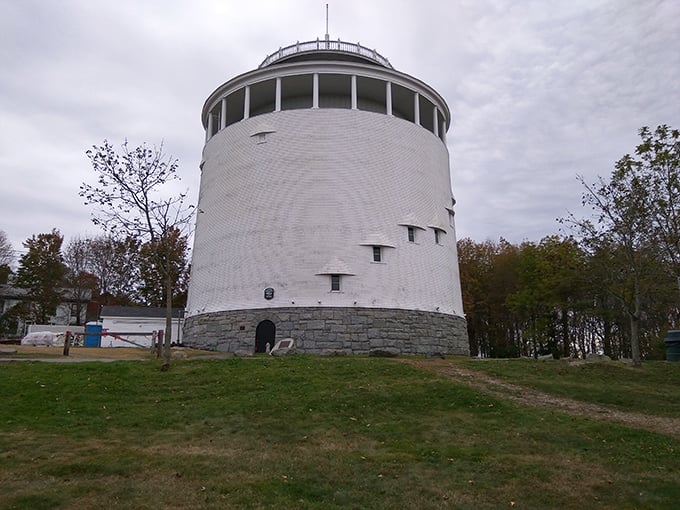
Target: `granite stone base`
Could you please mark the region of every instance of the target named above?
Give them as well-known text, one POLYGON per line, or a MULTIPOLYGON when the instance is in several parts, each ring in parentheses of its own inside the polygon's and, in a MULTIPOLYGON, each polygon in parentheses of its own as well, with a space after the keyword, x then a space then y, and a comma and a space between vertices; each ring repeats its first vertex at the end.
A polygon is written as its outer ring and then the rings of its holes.
POLYGON ((196 315, 186 319, 183 331, 183 345, 196 348, 228 352, 255 352, 255 330, 261 321, 268 320, 273 322, 276 328, 276 340, 289 337, 295 339, 297 352, 315 354, 369 354, 371 350, 385 348, 396 349, 402 354, 435 355, 469 355, 469 346, 465 319, 455 315, 412 310, 371 308, 336 308, 326 307, 296 308, 292 307, 227 311, 196 315))

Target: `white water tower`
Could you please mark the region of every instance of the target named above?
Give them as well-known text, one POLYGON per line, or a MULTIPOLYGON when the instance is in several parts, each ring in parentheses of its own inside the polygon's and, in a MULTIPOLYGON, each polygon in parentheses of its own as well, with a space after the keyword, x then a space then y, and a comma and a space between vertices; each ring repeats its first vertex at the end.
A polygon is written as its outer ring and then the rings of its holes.
POLYGON ((298 351, 313 353, 361 353, 387 348, 414 354, 469 354, 460 288, 446 132, 450 124, 450 111, 444 99, 426 83, 394 69, 384 56, 357 43, 318 40, 291 45, 268 56, 258 68, 233 78, 215 89, 203 106, 202 120, 206 133, 184 339, 185 345, 227 351, 264 351, 279 338, 294 337, 298 351))

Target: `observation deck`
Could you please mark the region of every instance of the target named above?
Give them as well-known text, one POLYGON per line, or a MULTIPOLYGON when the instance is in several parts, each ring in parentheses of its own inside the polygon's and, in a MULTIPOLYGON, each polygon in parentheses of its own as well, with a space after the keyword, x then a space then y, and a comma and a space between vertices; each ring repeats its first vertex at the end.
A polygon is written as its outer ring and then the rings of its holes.
POLYGON ((443 98, 429 85, 393 68, 388 59, 374 50, 359 44, 326 38, 313 41, 299 42, 282 48, 266 57, 256 69, 235 77, 217 88, 206 100, 202 113, 202 122, 206 132, 206 142, 220 131, 238 122, 260 115, 290 110, 345 109, 383 114, 408 121, 426 129, 446 143, 445 135, 450 125, 450 111, 443 98))
POLYGON ((363 46, 359 43, 346 42, 339 39, 337 41, 326 39, 322 41, 318 37, 315 41, 297 42, 294 44, 281 48, 277 51, 267 56, 259 66, 259 70, 270 65, 284 62, 309 60, 321 53, 325 54, 324 57, 333 60, 355 60, 379 65, 393 70, 393 68, 388 59, 373 49, 363 46))

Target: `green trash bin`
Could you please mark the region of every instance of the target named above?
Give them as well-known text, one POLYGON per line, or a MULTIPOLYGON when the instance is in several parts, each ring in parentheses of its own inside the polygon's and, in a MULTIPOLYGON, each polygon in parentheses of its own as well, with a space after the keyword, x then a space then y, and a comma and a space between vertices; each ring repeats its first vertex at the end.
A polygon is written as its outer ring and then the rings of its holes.
POLYGON ((665 338, 666 356, 667 361, 680 361, 680 330, 669 330, 667 333, 665 338))

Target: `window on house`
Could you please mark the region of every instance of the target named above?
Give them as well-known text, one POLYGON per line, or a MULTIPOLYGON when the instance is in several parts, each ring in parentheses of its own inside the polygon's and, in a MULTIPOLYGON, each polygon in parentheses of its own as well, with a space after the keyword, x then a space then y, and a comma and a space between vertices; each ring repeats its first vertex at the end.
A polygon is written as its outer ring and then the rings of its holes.
POLYGON ((380 262, 382 261, 382 257, 381 248, 380 246, 374 246, 373 249, 373 261, 376 262, 380 262))
POLYGON ((415 241, 415 228, 413 227, 407 227, 408 235, 408 240, 409 242, 414 243, 415 241))
POLYGON ((436 244, 440 244, 440 232, 438 229, 434 229, 435 241, 436 244))
POLYGON ((448 212, 449 220, 449 224, 451 227, 455 227, 455 215, 454 211, 450 210, 448 212))
POLYGON ((340 275, 336 274, 332 274, 331 277, 331 291, 340 291, 340 275))

